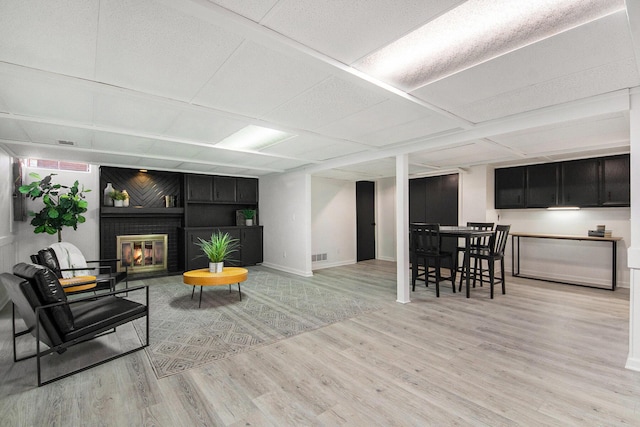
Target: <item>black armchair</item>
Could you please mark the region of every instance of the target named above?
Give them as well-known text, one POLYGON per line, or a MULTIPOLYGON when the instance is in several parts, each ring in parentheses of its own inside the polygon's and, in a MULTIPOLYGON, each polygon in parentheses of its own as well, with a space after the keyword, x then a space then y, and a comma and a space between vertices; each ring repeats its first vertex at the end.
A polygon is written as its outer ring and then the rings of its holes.
POLYGON ((0 274, 0 281, 5 287, 13 303, 13 344, 14 362, 36 357, 38 386, 44 385, 137 351, 149 345, 148 301, 149 297, 148 288, 143 286, 91 296, 68 301, 66 296, 55 274, 48 268, 32 264, 21 263, 14 266, 13 274, 6 273, 0 274), (41 359, 54 353, 62 354, 72 346, 115 331, 116 327, 146 316, 146 342, 139 347, 42 382, 41 359), (36 338, 36 353, 18 358, 15 339, 29 333, 36 338), (142 304, 115 295, 127 292, 133 292, 146 290, 146 303, 142 304), (16 332, 16 308, 27 326, 26 330, 16 332), (41 343, 49 348, 41 350, 41 343))
POLYGON ((53 271, 64 286, 63 272, 82 270, 96 271, 95 280, 90 275, 85 282, 80 282, 76 281, 72 284, 76 285, 95 282, 96 286, 90 289, 92 291, 104 289, 115 290, 115 285, 123 281, 125 282, 125 288, 128 288, 128 272, 125 267, 125 271, 113 271, 111 264, 118 261, 117 259, 110 259, 86 261, 88 267, 76 268, 62 268, 54 249, 50 247, 38 251, 37 254, 31 255, 31 262, 47 267, 53 271))

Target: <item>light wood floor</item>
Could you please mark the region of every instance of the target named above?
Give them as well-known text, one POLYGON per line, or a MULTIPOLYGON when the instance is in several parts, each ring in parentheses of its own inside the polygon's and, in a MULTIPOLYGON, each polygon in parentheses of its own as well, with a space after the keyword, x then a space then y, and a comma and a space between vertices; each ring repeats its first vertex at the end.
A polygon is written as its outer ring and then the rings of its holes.
MULTIPOLYGON (((441 298, 436 299, 433 288, 417 287, 410 304, 395 303, 395 263, 375 261, 318 271, 309 280, 349 292, 375 298, 381 309, 180 374, 157 380, 144 352, 139 352, 41 388, 35 387, 35 361, 12 363, 9 306, 0 313, 0 425, 5 426, 308 426, 433 426, 595 426, 640 425, 640 373, 623 369, 628 350, 629 291, 623 288, 614 292, 507 277, 507 293, 490 300, 487 287, 474 289, 470 300, 460 294, 452 295, 447 281, 441 288, 441 298)), ((116 340, 131 340, 135 336, 119 329, 116 340)))

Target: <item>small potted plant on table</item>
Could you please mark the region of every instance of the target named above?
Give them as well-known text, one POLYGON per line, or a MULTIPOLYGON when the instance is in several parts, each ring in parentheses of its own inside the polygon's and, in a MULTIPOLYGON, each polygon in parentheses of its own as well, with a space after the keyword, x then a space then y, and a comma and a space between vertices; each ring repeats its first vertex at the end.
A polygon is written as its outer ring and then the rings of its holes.
POLYGON ((205 255, 209 260, 209 271, 215 273, 223 272, 224 261, 230 259, 230 255, 238 250, 239 246, 239 240, 232 238, 229 234, 218 231, 212 234, 210 240, 205 240, 201 238, 198 238, 199 242, 195 243, 201 248, 205 255))

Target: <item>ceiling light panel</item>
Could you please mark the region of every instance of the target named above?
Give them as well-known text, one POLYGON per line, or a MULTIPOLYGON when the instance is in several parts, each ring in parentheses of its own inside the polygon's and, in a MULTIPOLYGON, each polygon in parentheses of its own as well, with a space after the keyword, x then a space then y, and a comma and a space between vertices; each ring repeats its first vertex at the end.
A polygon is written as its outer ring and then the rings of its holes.
POLYGON ((282 131, 251 125, 250 125, 231 135, 215 145, 217 147, 221 147, 240 150, 259 150, 278 143, 286 139, 290 138, 294 135, 282 131))
POLYGON ((354 64, 356 68, 406 91, 410 91, 429 83, 519 48, 623 9, 625 0, 469 0, 425 25, 354 64))

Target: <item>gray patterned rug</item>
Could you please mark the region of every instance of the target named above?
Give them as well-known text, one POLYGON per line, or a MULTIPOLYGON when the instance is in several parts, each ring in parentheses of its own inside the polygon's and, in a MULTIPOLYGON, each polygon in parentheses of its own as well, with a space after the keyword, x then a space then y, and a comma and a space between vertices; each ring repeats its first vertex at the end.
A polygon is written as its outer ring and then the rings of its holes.
MULTIPOLYGON (((157 377, 161 378, 195 368, 217 360, 336 322, 378 308, 375 304, 355 297, 350 293, 343 293, 314 284, 310 280, 286 277, 273 272, 250 269, 248 280, 242 283, 242 301, 239 300, 237 285, 232 285, 232 292, 228 286, 203 287, 202 307, 198 308, 198 287, 192 300, 191 297, 192 287, 181 283, 181 275, 150 285, 150 346, 145 349, 157 377)), ((145 320, 135 321, 136 330, 141 339, 145 333, 145 320)))

